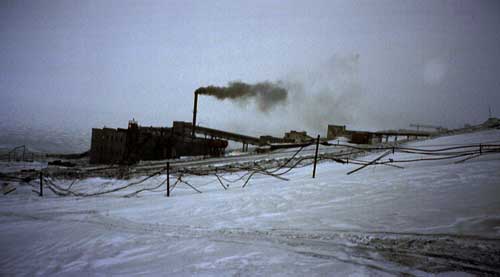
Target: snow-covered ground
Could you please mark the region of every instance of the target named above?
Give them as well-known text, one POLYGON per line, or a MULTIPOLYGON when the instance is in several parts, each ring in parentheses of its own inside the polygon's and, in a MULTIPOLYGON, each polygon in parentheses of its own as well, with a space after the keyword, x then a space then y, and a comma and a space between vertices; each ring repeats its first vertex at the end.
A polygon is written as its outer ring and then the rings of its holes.
MULTIPOLYGON (((224 191, 215 177, 186 177, 187 181, 204 193, 197 193, 185 184, 179 184, 167 199, 162 192, 144 192, 135 197, 122 197, 138 188, 97 197, 58 197, 46 190, 43 198, 37 196, 29 185, 19 186, 16 191, 0 198, 0 276, 133 275, 148 276, 169 275, 208 275, 217 276, 250 275, 306 276, 313 275, 398 275, 406 273, 415 275, 481 273, 500 274, 500 154, 491 154, 457 164, 452 160, 408 163, 401 169, 381 165, 368 167, 351 175, 345 175, 357 165, 325 162, 318 165, 316 179, 311 179, 312 167, 296 169, 285 175, 289 182, 262 175, 255 176, 244 189, 241 181, 233 183, 224 191)), ((437 148, 447 145, 494 142, 500 143, 500 129, 407 143, 416 147, 437 148)), ((115 181, 93 178, 74 184, 72 188, 81 191, 94 191, 122 185, 130 181, 115 181)), ((164 175, 146 181, 143 186, 151 188, 165 179, 164 175)), ((396 159, 407 158, 411 155, 398 153, 385 157, 396 159)), ((362 158, 367 161, 378 157, 379 153, 362 158)), ((237 173, 224 178, 237 179, 237 173)))

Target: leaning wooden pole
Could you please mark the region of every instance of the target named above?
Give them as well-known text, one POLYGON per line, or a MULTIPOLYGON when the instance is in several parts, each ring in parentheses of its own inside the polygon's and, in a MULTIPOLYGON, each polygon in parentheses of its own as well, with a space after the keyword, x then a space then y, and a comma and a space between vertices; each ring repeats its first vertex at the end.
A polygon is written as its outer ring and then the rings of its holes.
POLYGON ((170 178, 170 164, 171 163, 167 162, 167 197, 171 196, 170 195, 170 180, 169 182, 170 178))
POLYGON ((315 156, 314 160, 313 173, 312 178, 315 178, 316 173, 316 169, 318 154, 319 147, 320 135, 318 135, 317 138, 316 145, 315 156))
POLYGON ((372 165, 374 164, 381 159, 386 156, 390 154, 393 150, 389 150, 385 152, 380 156, 370 162, 365 164, 362 166, 347 173, 347 175, 349 175, 358 171, 370 165, 372 165))

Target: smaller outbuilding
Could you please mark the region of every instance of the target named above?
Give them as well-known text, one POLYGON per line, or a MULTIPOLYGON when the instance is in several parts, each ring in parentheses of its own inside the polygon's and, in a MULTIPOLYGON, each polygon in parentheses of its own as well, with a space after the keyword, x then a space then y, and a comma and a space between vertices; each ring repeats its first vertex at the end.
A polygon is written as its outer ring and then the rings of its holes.
POLYGON ((304 131, 300 132, 298 131, 292 130, 289 132, 285 133, 284 138, 287 141, 295 143, 301 143, 311 141, 313 138, 307 135, 308 134, 304 131))

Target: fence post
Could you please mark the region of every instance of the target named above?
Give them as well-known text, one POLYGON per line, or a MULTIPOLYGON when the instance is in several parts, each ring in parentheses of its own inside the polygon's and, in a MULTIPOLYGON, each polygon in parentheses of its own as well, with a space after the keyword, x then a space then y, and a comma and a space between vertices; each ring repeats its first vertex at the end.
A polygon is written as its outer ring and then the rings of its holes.
POLYGON ((170 169, 170 164, 171 163, 167 162, 167 197, 171 196, 170 195, 170 171, 169 173, 170 169))
POLYGON ((316 172, 316 168, 317 160, 319 145, 320 135, 318 135, 317 138, 316 145, 315 156, 314 160, 313 173, 312 178, 315 178, 316 172))
POLYGON ((43 174, 41 170, 40 172, 40 176, 39 174, 40 182, 40 189, 39 196, 42 197, 43 195, 43 174))

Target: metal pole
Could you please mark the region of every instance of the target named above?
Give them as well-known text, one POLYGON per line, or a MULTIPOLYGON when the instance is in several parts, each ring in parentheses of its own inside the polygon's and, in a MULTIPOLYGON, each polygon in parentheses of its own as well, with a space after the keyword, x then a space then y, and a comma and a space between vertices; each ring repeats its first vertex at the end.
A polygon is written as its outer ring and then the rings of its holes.
POLYGON ((41 170, 40 172, 40 176, 39 174, 40 182, 40 189, 39 196, 42 197, 43 195, 43 174, 41 170))
POLYGON ((167 197, 171 196, 170 195, 170 171, 169 173, 170 169, 170 164, 171 163, 167 162, 167 197))
POLYGON ((318 135, 317 138, 316 145, 315 156, 314 160, 313 173, 312 178, 315 178, 316 172, 316 168, 318 153, 320 137, 320 135, 318 135))
POLYGON ((198 98, 198 94, 195 90, 194 97, 194 105, 193 114, 192 131, 192 137, 194 140, 195 136, 196 118, 197 114, 197 106, 198 98))

